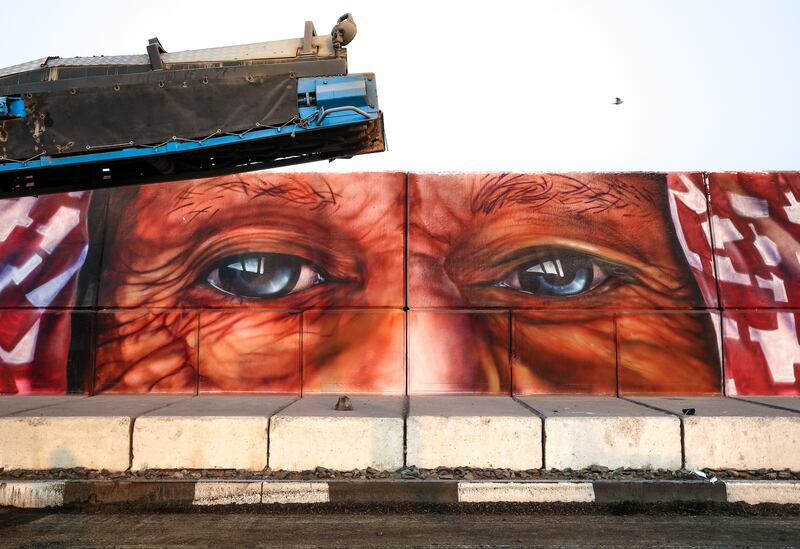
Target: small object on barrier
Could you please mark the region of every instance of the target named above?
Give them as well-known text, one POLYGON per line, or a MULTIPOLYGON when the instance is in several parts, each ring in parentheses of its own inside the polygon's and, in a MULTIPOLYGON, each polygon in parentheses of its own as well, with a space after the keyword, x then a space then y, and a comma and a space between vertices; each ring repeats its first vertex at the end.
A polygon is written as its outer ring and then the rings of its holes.
POLYGON ((700 470, 691 471, 693 475, 703 478, 707 480, 712 484, 717 482, 718 480, 716 476, 712 474, 706 474, 704 471, 700 470))
POLYGON ((335 406, 335 410, 340 411, 352 411, 353 409, 351 399, 347 396, 340 396, 335 406))
POLYGON ((682 411, 683 415, 688 416, 694 416, 695 414, 695 408, 683 408, 682 411))

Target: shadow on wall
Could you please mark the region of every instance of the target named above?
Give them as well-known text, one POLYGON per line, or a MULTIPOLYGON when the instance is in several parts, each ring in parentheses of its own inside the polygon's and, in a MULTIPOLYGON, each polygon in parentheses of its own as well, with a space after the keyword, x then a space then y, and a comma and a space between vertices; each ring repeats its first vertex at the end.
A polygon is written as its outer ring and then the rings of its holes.
POLYGON ((77 467, 81 464, 70 451, 65 448, 60 448, 51 452, 49 463, 50 463, 49 468, 72 468, 77 467))
POLYGON ((253 173, 130 188, 0 201, 0 393, 266 392, 273 393, 690 394, 800 394, 800 347, 797 328, 800 305, 800 173, 604 174, 411 173, 297 174, 253 173))

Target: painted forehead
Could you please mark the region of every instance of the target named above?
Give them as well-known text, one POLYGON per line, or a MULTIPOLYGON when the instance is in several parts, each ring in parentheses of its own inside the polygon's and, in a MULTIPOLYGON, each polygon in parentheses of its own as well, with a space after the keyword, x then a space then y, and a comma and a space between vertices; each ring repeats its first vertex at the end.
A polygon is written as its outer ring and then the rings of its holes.
MULTIPOLYGON (((544 209, 569 211, 572 215, 580 216, 613 212, 632 217, 652 216, 654 209, 662 205, 666 189, 663 174, 524 174, 502 173, 477 175, 466 178, 452 178, 450 182, 464 189, 454 192, 451 198, 459 197, 468 201, 467 206, 472 214, 493 215, 512 207, 521 208, 530 214, 544 209)), ((294 210, 316 212, 323 210, 335 210, 342 206, 354 206, 353 201, 362 202, 364 191, 369 190, 372 195, 376 188, 365 189, 358 175, 351 175, 345 180, 332 174, 268 174, 252 173, 189 181, 176 188, 167 203, 154 204, 159 210, 169 206, 169 212, 191 217, 212 215, 229 203, 251 203, 283 207, 294 210), (347 191, 357 187, 358 193, 347 191)), ((152 195, 158 194, 158 188, 152 187, 152 195)), ((428 184, 446 183, 441 180, 428 184)))

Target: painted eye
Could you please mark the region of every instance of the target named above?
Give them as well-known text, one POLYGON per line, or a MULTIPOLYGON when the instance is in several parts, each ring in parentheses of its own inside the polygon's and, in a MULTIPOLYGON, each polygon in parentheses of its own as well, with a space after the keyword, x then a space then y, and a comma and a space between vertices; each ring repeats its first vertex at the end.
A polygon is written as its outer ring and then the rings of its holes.
POLYGON ((549 254, 517 268, 496 285, 534 295, 546 297, 571 297, 585 293, 603 284, 610 277, 601 265, 600 261, 588 255, 574 252, 564 251, 549 254))
POLYGON ((315 267, 296 256, 272 253, 247 253, 229 256, 223 259, 211 270, 206 279, 211 286, 224 293, 247 298, 274 298, 301 291, 324 282, 323 276, 315 267))

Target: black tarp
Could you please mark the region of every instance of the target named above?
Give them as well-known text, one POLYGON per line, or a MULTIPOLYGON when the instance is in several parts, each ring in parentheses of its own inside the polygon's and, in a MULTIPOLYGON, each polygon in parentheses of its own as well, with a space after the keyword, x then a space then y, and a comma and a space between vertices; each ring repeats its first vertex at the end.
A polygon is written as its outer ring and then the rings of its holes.
POLYGON ((43 152, 48 155, 88 152, 97 148, 160 144, 173 138, 196 139, 208 136, 219 130, 223 133, 241 131, 265 125, 282 125, 297 115, 296 77, 289 75, 268 76, 198 78, 184 81, 167 78, 144 83, 95 87, 29 94, 25 96, 27 116, 24 120, 5 120, 0 128, 0 153, 9 159, 26 159, 43 152))

